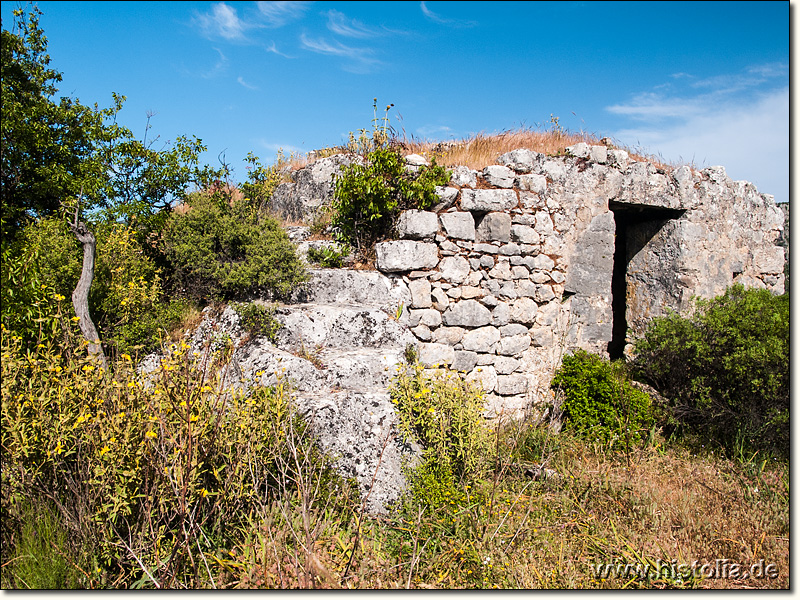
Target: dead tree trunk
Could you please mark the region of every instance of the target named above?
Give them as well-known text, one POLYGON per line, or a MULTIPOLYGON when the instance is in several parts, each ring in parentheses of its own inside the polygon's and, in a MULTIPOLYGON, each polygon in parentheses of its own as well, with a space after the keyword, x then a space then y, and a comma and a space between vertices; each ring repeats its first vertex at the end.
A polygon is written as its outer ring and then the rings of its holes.
POLYGON ((96 242, 96 238, 83 222, 78 221, 79 206, 76 210, 74 222, 70 226, 72 231, 83 247, 83 261, 81 275, 76 287, 72 294, 72 300, 76 315, 79 319, 79 326, 84 337, 88 342, 88 352, 99 360, 103 368, 107 370, 107 361, 95 326, 89 313, 88 297, 93 279, 96 242))

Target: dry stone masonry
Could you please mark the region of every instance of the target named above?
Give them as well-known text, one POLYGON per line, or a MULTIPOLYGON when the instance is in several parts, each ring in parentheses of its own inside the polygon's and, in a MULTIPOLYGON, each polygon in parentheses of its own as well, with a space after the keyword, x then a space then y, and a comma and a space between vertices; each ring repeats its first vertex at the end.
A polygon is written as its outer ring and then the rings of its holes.
MULTIPOLYGON (((452 169, 451 184, 436 189, 440 202, 429 211, 404 211, 396 225, 398 239, 377 244, 377 271, 313 269, 311 281, 275 313, 284 326, 274 343, 245 335, 233 310, 208 315, 190 339, 198 351, 218 337, 232 339, 236 348, 228 368, 236 385, 290 383, 300 412, 308 418, 322 448, 334 458, 341 474, 358 479, 369 512, 382 512, 401 495, 405 485, 404 464, 413 464, 421 449, 404 440, 386 387, 411 346, 426 367, 448 366, 485 389, 487 416, 518 417, 551 401, 550 381, 564 354, 578 348, 613 357, 623 356, 631 339, 643 331, 651 317, 688 309, 692 296, 713 297, 734 283, 783 292, 784 249, 776 245, 784 229, 784 217, 771 196, 760 194, 751 183, 730 180, 722 167, 665 171, 649 163, 634 161, 622 150, 579 143, 557 158, 521 148, 500 156, 497 163, 479 172, 462 166, 452 169)), ((350 158, 336 156, 319 160, 293 174, 293 182, 279 185, 271 207, 288 219, 312 221, 317 210, 332 200, 331 178, 350 158)), ((301 252, 330 242, 308 240, 307 226, 288 229, 301 252)), ((157 366, 159 356, 150 356, 141 367, 144 372, 157 366)), ((425 158, 407 157, 408 168, 417 170, 425 158)))
POLYGON ((464 372, 467 379, 482 385, 487 395, 487 409, 491 414, 519 415, 529 406, 549 399, 549 382, 564 353, 579 348, 618 358, 633 335, 641 334, 651 317, 687 309, 693 296, 712 297, 736 282, 783 292, 783 250, 775 245, 783 228, 783 216, 770 196, 759 194, 751 183, 731 181, 721 166, 695 171, 685 166, 668 173, 647 162, 632 161, 625 151, 581 143, 567 149, 566 157, 550 157, 525 149, 510 151, 480 173, 460 166, 454 170, 451 185, 437 189, 441 202, 433 211, 405 211, 396 226, 399 239, 377 244, 377 270, 403 280, 410 290, 409 325, 419 344, 419 360, 429 367, 444 366, 464 372))

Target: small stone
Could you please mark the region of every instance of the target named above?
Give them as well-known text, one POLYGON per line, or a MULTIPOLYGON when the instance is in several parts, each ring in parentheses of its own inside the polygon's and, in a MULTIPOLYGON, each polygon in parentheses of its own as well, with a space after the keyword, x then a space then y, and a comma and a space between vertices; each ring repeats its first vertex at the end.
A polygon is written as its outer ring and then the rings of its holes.
POLYGON ((512 356, 518 355, 528 349, 531 344, 531 336, 526 332, 525 334, 503 337, 502 337, 496 349, 497 354, 512 356))
POLYGON ((439 265, 439 269, 445 279, 452 283, 458 284, 464 281, 469 274, 470 270, 469 262, 466 258, 459 256, 444 258, 439 265))
POLYGON ((423 325, 419 325, 411 329, 411 331, 416 337, 422 341, 426 342, 430 341, 432 337, 431 330, 427 326, 423 325))
POLYGON ((470 187, 474 188, 477 184, 477 171, 470 169, 465 166, 457 166, 452 169, 451 181, 454 185, 470 187))
POLYGON ((420 324, 430 327, 438 327, 442 322, 442 317, 440 312, 434 309, 409 309, 409 325, 413 327, 420 324))
POLYGON ((526 326, 516 323, 511 323, 500 328, 501 337, 506 337, 522 335, 528 333, 528 329, 526 326))
POLYGON ((484 290, 479 287, 465 285, 461 287, 461 298, 466 299, 479 298, 485 295, 484 290))
POLYGON ((511 236, 512 240, 525 244, 536 244, 540 243, 540 236, 535 230, 535 229, 527 225, 515 224, 511 226, 511 236))
POLYGON ((417 279, 412 281, 408 285, 412 298, 411 307, 416 308, 429 308, 432 306, 431 293, 431 287, 430 282, 425 279, 417 279))
MULTIPOLYGON (((518 186, 521 190, 532 192, 536 194, 540 194, 546 192, 547 181, 545 176, 537 174, 520 175, 517 180, 518 186)), ((525 206, 524 201, 522 206, 525 206)))
POLYGON ((449 299, 446 294, 444 290, 441 289, 441 286, 433 289, 431 293, 433 308, 440 312, 444 312, 450 303, 449 299))
POLYGON ((536 302, 529 298, 519 298, 514 303, 512 307, 510 318, 512 322, 527 324, 531 324, 535 321, 538 310, 538 306, 536 302))
POLYGON ((524 266, 515 266, 511 268, 512 274, 512 278, 516 280, 519 279, 527 279, 529 276, 529 270, 524 266))
POLYGON ((492 295, 487 295, 479 300, 486 306, 492 308, 498 305, 499 301, 492 295))
POLYGON ((400 213, 396 227, 399 237, 403 239, 415 239, 419 240, 428 239, 433 239, 438 230, 438 218, 436 214, 432 212, 416 210, 406 210, 400 213))
POLYGON ((435 192, 440 201, 436 205, 432 207, 432 210, 437 213, 450 208, 454 205, 458 195, 458 189, 453 187, 445 186, 435 186, 435 192))
POLYGON ((509 242, 511 229, 511 217, 508 213, 502 212, 490 212, 480 219, 476 228, 476 236, 479 241, 490 241, 509 242))
POLYGON ((468 189, 462 189, 461 194, 461 209, 479 213, 483 213, 495 211, 506 211, 515 207, 518 203, 518 199, 516 194, 513 190, 507 189, 482 189, 478 190, 468 189))
POLYGON ((488 276, 493 279, 500 280, 512 280, 512 273, 508 262, 498 262, 494 268, 489 271, 488 276))
POLYGON ((510 314, 510 308, 507 303, 501 302, 493 309, 492 314, 492 325, 497 326, 503 326, 509 324, 510 314))
POLYGON ((422 156, 418 154, 411 154, 405 156, 405 160, 406 164, 413 166, 429 166, 430 163, 422 156))
POLYGON ((498 394, 506 396, 518 394, 523 394, 527 392, 528 384, 528 379, 522 375, 501 375, 497 377, 496 390, 498 394))
POLYGON ((454 350, 451 346, 434 343, 424 343, 419 345, 418 354, 418 360, 421 365, 428 368, 438 365, 450 365, 453 361, 455 357, 454 350))
POLYGON ((510 243, 504 245, 500 247, 499 254, 505 256, 513 256, 521 254, 521 250, 519 246, 515 243, 510 243))
POLYGON ((492 256, 488 255, 483 255, 480 259, 480 266, 484 268, 489 268, 489 269, 493 268, 495 264, 495 260, 492 256))
POLYGON ((512 373, 519 368, 520 364, 518 360, 508 356, 497 356, 493 363, 497 373, 500 375, 507 375, 512 373))
POLYGON ((460 343, 466 330, 460 327, 440 327, 433 332, 432 337, 433 342, 454 346, 460 343))
POLYGON ((502 155, 497 159, 497 163, 513 169, 517 173, 530 173, 539 155, 539 153, 526 149, 516 149, 502 155))
POLYGON ((469 382, 477 384, 486 392, 493 392, 497 384, 498 377, 494 367, 490 365, 478 366, 469 373, 465 379, 469 382))
POLYGON ((439 258, 437 244, 408 240, 399 240, 395 241, 380 242, 375 245, 377 258, 376 263, 377 269, 384 272, 405 272, 419 269, 432 268, 438 264, 439 258))

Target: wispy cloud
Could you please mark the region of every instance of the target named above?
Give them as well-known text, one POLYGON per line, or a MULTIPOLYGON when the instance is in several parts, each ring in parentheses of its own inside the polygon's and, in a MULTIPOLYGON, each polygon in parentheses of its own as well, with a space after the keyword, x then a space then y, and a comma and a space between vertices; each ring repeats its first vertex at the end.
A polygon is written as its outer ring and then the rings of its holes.
POLYGON ((199 14, 195 16, 195 21, 199 27, 202 34, 209 38, 220 37, 232 41, 239 41, 245 39, 245 32, 246 26, 239 18, 237 14, 236 9, 222 2, 212 5, 210 13, 199 14))
POLYGON ((416 129, 416 132, 420 135, 424 137, 436 135, 447 135, 453 132, 452 128, 445 126, 429 125, 425 125, 416 129))
POLYGON ((274 41, 268 45, 263 48, 268 52, 273 53, 282 57, 291 59, 296 57, 289 55, 279 51, 274 41))
POLYGON ((271 28, 278 28, 288 23, 302 18, 312 3, 310 2, 298 1, 294 2, 290 1, 258 1, 257 6, 262 16, 266 21, 266 25, 271 28))
POLYGON ((227 69, 229 62, 226 56, 220 49, 215 47, 214 49, 218 54, 218 58, 215 64, 207 71, 201 74, 201 78, 210 79, 218 76, 225 72, 227 69))
POLYGON ((369 72, 382 63, 373 57, 374 51, 369 48, 357 48, 345 45, 337 41, 329 42, 324 39, 310 39, 304 32, 300 37, 301 46, 306 49, 320 54, 336 56, 345 58, 349 61, 343 68, 349 71, 359 73, 364 73, 369 72))
POLYGON ((424 16, 430 20, 436 23, 453 27, 460 28, 473 27, 478 24, 474 21, 466 21, 444 18, 433 12, 427 7, 426 2, 422 1, 419 5, 424 16))
POLYGON ((259 88, 246 82, 242 76, 237 77, 237 82, 241 85, 247 89, 252 90, 256 90, 259 88))
POLYGON ((346 15, 336 10, 330 10, 326 13, 328 17, 327 26, 329 30, 336 34, 348 37, 359 38, 369 38, 378 35, 377 31, 365 25, 357 20, 348 18, 346 15))
POLYGON ((640 93, 627 102, 607 107, 608 112, 629 118, 634 122, 614 132, 614 136, 624 143, 638 146, 646 152, 657 153, 671 161, 693 162, 699 167, 723 164, 732 179, 744 179, 754 182, 761 192, 773 194, 778 201, 789 201, 788 177, 789 133, 785 125, 789 120, 788 70, 785 65, 753 66, 740 73, 726 74, 700 79, 684 73, 679 79, 685 86, 668 86, 666 91, 640 93))

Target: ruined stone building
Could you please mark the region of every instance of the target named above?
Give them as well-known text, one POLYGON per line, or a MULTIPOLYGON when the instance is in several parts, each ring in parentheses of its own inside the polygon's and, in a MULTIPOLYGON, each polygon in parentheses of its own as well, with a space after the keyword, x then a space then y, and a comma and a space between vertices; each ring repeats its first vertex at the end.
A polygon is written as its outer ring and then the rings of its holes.
MULTIPOLYGON (((557 158, 522 149, 505 154, 481 172, 456 166, 449 185, 436 189, 441 202, 428 211, 403 212, 397 226, 398 239, 377 244, 377 270, 313 269, 310 283, 275 314, 284 325, 275 342, 246 336, 230 308, 215 318, 210 312, 192 339, 198 344, 225 331, 238 345, 231 362, 241 383, 290 381, 300 410, 308 418, 324 449, 335 456, 341 473, 359 479, 370 511, 379 511, 399 496, 404 485, 401 464, 420 451, 397 434, 396 417, 386 389, 410 346, 425 366, 447 366, 484 388, 488 416, 520 416, 551 401, 550 381, 564 354, 580 347, 616 359, 653 317, 689 308, 692 296, 715 297, 735 282, 783 293, 784 249, 776 245, 785 219, 771 196, 759 193, 751 183, 731 180, 722 168, 662 170, 651 163, 632 160, 625 151, 579 143, 557 158)), ((332 202, 332 176, 348 158, 341 155, 318 160, 293 174, 293 181, 278 186, 271 207, 288 219, 310 221, 321 206, 332 202)), ((301 250, 331 242, 309 241, 307 226, 288 228, 301 250)), ((411 170, 425 159, 413 154, 406 159, 411 170)))

